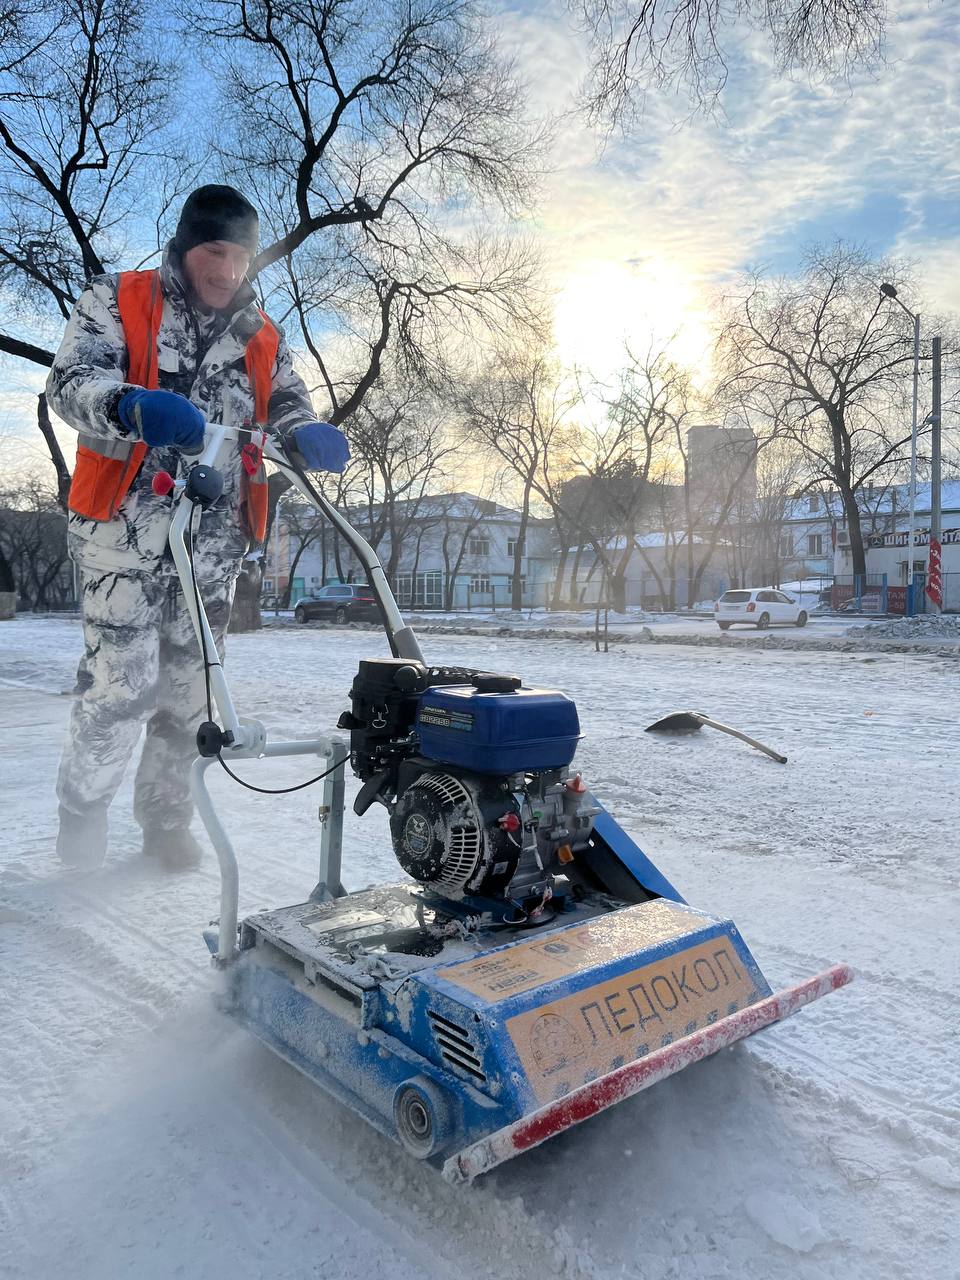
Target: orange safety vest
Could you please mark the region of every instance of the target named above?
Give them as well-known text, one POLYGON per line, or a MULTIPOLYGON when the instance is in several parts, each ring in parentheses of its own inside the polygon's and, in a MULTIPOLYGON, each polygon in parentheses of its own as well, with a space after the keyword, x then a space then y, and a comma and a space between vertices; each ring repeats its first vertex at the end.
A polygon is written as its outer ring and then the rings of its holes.
MULTIPOLYGON (((144 443, 105 439, 83 434, 80 439, 68 501, 68 509, 88 518, 104 522, 113 519, 140 469, 149 447, 144 443)), ((162 318, 164 300, 158 270, 121 272, 117 297, 129 358, 128 382, 150 389, 158 388, 157 340, 162 318)), ((267 425, 273 370, 279 345, 279 334, 262 309, 263 326, 248 342, 245 351, 245 365, 254 396, 254 421, 261 426, 267 425)), ((264 540, 268 510, 268 488, 262 463, 255 475, 242 474, 242 504, 247 528, 256 541, 264 540)))

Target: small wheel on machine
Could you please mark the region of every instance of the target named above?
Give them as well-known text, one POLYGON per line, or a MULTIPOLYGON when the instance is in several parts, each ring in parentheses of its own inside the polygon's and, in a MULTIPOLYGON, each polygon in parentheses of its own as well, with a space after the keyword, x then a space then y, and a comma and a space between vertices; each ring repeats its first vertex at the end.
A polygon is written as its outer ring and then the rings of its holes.
POLYGON ((335 622, 339 625, 345 624, 348 620, 348 614, 346 608, 341 606, 336 609, 334 617, 335 617, 335 622))
POLYGON ((808 616, 805 611, 801 611, 798 616, 796 625, 801 628, 806 626, 808 621, 808 616))
POLYGON ((417 1159, 425 1159, 438 1152, 448 1142, 451 1132, 449 1105, 445 1093, 427 1077, 419 1076, 400 1085, 395 1094, 393 1109, 398 1138, 406 1150, 417 1159))
POLYGON ((299 605, 295 610, 294 615, 297 622, 301 624, 306 623, 307 619, 306 611, 299 605))
POLYGON ((759 617, 756 624, 757 629, 768 629, 770 624, 770 617, 768 613, 764 612, 759 617))
POLYGON ((721 631, 727 631, 731 624, 727 622, 718 622, 718 626, 721 631))

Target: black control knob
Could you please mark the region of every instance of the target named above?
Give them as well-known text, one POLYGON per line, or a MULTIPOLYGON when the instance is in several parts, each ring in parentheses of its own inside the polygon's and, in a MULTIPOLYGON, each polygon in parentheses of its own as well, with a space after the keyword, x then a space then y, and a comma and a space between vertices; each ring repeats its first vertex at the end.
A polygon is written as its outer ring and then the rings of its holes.
POLYGON ((199 464, 190 469, 185 486, 185 493, 189 500, 205 510, 218 500, 223 493, 224 483, 222 474, 216 469, 206 465, 199 464))
POLYGON ((228 742, 228 737, 216 722, 206 721, 199 726, 196 739, 198 752, 203 758, 209 758, 217 756, 228 742))

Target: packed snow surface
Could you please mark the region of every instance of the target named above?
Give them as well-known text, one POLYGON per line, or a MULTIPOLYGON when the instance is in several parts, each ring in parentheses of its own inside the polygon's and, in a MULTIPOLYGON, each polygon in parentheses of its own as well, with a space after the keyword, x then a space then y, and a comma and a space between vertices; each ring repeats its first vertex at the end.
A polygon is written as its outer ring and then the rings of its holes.
MULTIPOLYGON (((577 756, 591 786, 693 904, 734 918, 775 988, 845 959, 857 969, 857 981, 790 1020, 647 1091, 460 1190, 446 1185, 214 1010, 215 978, 199 933, 218 910, 214 857, 192 875, 167 876, 140 859, 127 781, 112 811, 111 854, 100 872, 66 872, 56 863, 53 783, 80 640, 77 620, 21 618, 0 625, 4 842, 0 867, 0 1276, 105 1280, 241 1275, 274 1280, 465 1277, 798 1280, 946 1280, 957 1275, 960 1174, 958 867, 960 792, 956 784, 957 659, 949 654, 771 650, 753 645, 631 644, 600 655, 581 640, 430 636, 428 658, 513 672, 575 696, 586 736, 577 756), (745 730, 789 756, 785 767, 709 729, 688 737, 645 735, 643 727, 668 712, 694 707, 745 730)), ((229 639, 228 673, 240 712, 264 719, 275 737, 329 732, 341 710, 359 657, 386 652, 383 640, 365 631, 281 627, 229 639)), ((218 776, 214 794, 241 853, 241 911, 302 901, 315 881, 315 798, 257 796, 218 776)), ((354 819, 350 782, 344 868, 348 889, 399 878, 382 811, 354 819)), ((311 768, 303 759, 246 764, 244 774, 263 786, 295 783, 311 768)))

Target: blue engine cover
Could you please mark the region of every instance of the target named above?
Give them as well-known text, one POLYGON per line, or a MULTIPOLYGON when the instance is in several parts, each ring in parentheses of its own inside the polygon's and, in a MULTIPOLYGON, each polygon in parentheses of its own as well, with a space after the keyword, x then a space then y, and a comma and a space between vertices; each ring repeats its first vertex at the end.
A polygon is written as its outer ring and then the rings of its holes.
POLYGON ((498 775, 563 768, 571 763, 581 734, 575 702, 559 691, 529 688, 506 692, 480 692, 471 686, 440 686, 427 689, 420 699, 416 725, 423 755, 440 763, 457 765, 477 773, 498 775))

